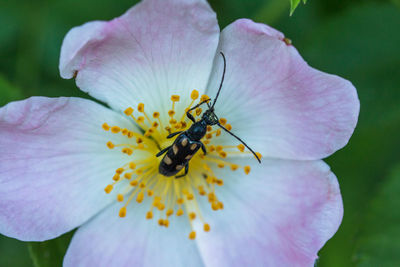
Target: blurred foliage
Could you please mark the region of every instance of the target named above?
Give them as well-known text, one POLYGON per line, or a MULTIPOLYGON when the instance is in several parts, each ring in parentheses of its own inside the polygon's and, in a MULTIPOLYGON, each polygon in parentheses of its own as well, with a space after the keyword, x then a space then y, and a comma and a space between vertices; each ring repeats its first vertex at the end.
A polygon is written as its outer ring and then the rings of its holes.
POLYGON ((356 243, 356 248, 354 258, 358 266, 400 266, 400 259, 399 255, 400 247, 400 208, 400 200, 399 196, 400 188, 400 163, 392 171, 388 177, 379 185, 377 192, 367 207, 369 211, 365 216, 365 220, 360 230, 360 233, 356 243))
MULTIPOLYGON (((290 15, 292 15, 295 10, 299 4, 300 4, 301 0, 290 0, 290 15)), ((303 3, 306 4, 306 1, 308 0, 303 0, 303 3)))
POLYGON ((32 242, 28 243, 29 254, 30 254, 33 261, 33 265, 36 267, 45 267, 62 266, 63 258, 73 234, 73 231, 63 235, 55 239, 43 242, 32 242))
MULTIPOLYGON (((269 24, 284 32, 311 66, 324 71, 337 74, 351 80, 358 90, 361 106, 361 112, 358 126, 347 147, 327 159, 341 186, 345 211, 343 222, 338 232, 319 253, 320 258, 316 265, 320 267, 355 266, 400 266, 400 256, 398 249, 400 239, 398 227, 400 218, 398 210, 400 185, 400 138, 400 33, 400 1, 396 0, 309 1, 290 16, 290 4, 299 4, 300 0, 283 1, 279 0, 209 0, 212 6, 217 13, 221 28, 241 17, 246 17, 269 24)), ((107 20, 120 15, 136 1, 126 0, 115 1, 75 0, 0 1, 0 88, 0 105, 34 95, 88 97, 78 90, 72 80, 62 80, 58 73, 58 58, 63 37, 70 28, 88 21, 100 19, 107 20)), ((29 243, 29 249, 37 266, 60 266, 70 235, 42 243, 29 243)), ((32 266, 25 243, 5 237, 0 236, 0 266, 32 266)))

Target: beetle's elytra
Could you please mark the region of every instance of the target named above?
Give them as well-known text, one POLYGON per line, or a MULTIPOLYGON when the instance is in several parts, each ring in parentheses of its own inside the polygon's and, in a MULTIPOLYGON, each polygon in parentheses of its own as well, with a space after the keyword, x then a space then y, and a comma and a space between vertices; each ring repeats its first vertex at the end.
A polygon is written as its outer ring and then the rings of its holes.
POLYGON ((193 123, 188 130, 173 133, 167 136, 167 138, 171 138, 179 134, 172 145, 160 151, 156 156, 158 157, 166 153, 161 161, 159 165, 159 173, 165 176, 174 176, 185 167, 184 175, 176 176, 176 178, 185 176, 189 170, 189 161, 201 147, 204 154, 206 154, 206 149, 204 144, 200 141, 205 135, 207 131, 207 126, 217 125, 237 139, 250 150, 259 162, 262 163, 256 153, 242 140, 220 124, 218 118, 214 112, 214 106, 221 90, 224 79, 226 67, 226 60, 224 54, 220 52, 223 58, 224 66, 223 73, 219 89, 212 105, 209 104, 210 98, 201 102, 187 111, 186 115, 193 123), (203 114, 200 120, 196 122, 193 115, 189 112, 204 104, 207 104, 208 108, 203 114))

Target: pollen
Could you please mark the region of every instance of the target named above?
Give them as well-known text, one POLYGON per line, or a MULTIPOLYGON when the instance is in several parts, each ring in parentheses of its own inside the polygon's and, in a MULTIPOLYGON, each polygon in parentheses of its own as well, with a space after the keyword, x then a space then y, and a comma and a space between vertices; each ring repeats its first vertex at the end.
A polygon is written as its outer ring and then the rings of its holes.
MULTIPOLYGON (((225 216, 219 213, 224 207, 218 196, 219 191, 229 180, 229 172, 243 169, 246 175, 250 173, 250 167, 231 162, 235 155, 244 155, 252 157, 251 152, 246 150, 243 144, 234 143, 230 145, 226 144, 226 138, 222 143, 222 136, 220 127, 207 126, 205 137, 200 140, 205 146, 206 154, 200 150, 193 154, 189 154, 189 171, 186 176, 179 178, 162 176, 159 172, 160 163, 166 154, 155 156, 163 149, 171 147, 170 153, 182 153, 182 146, 173 147, 174 141, 178 136, 171 138, 166 138, 170 134, 179 131, 187 131, 194 123, 186 117, 186 112, 194 107, 191 113, 198 121, 208 105, 196 106, 203 101, 207 101, 211 99, 206 95, 199 96, 198 90, 194 90, 187 96, 172 95, 169 100, 172 105, 165 110, 144 110, 145 103, 139 103, 136 110, 128 106, 123 112, 132 123, 132 127, 125 125, 121 127, 117 125, 110 126, 111 122, 104 122, 101 126, 102 130, 112 133, 119 138, 112 139, 106 143, 105 151, 112 152, 107 149, 114 149, 112 153, 120 152, 127 161, 116 168, 110 177, 110 184, 105 186, 104 190, 107 195, 115 189, 117 203, 121 205, 116 212, 120 218, 125 218, 132 205, 142 205, 146 208, 142 218, 150 224, 167 228, 177 220, 173 217, 180 217, 188 222, 191 228, 188 237, 193 241, 196 237, 196 231, 210 232, 211 227, 204 219, 203 212, 216 212, 216 216, 225 216), (226 173, 227 177, 216 175, 220 173, 226 173), (180 102, 189 106, 182 106, 175 103, 180 102), (200 201, 208 206, 200 205, 200 201), (140 131, 134 130, 139 127, 140 131)), ((233 128, 225 118, 220 118, 219 123, 229 130, 233 128)), ((185 168, 179 168, 178 176, 184 174, 185 168)), ((191 149, 196 148, 192 143, 186 147, 191 149)), ((171 164, 175 159, 169 153, 171 164)), ((261 158, 261 154, 257 152, 257 157, 261 158)))
POLYGON ((178 95, 172 95, 171 97, 171 101, 176 102, 178 102, 180 100, 180 96, 178 95))
POLYGON ((133 111, 134 111, 133 108, 129 107, 123 112, 128 116, 132 115, 133 111))

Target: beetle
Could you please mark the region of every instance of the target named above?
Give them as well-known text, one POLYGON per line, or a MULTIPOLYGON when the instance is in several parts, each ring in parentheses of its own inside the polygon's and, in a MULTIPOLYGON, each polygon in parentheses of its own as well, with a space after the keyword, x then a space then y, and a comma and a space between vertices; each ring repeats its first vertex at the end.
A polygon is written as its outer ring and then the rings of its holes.
POLYGON ((205 146, 200 140, 204 137, 207 131, 207 126, 217 125, 225 131, 237 139, 251 151, 259 162, 262 163, 257 155, 244 141, 220 124, 218 117, 214 112, 214 106, 221 90, 224 79, 226 67, 226 59, 224 53, 220 52, 224 63, 224 67, 221 82, 215 98, 211 106, 209 102, 211 99, 204 100, 195 106, 189 109, 186 113, 186 115, 193 123, 189 129, 185 131, 179 131, 168 135, 167 138, 171 138, 177 135, 179 135, 171 146, 165 148, 155 155, 158 157, 166 153, 161 161, 159 165, 159 173, 168 177, 172 176, 178 173, 181 169, 185 168, 185 171, 183 175, 175 176, 178 178, 186 176, 189 170, 189 161, 201 147, 202 150, 205 156, 207 152, 205 146), (203 104, 207 104, 208 108, 203 114, 200 120, 196 122, 196 120, 190 112, 203 104))

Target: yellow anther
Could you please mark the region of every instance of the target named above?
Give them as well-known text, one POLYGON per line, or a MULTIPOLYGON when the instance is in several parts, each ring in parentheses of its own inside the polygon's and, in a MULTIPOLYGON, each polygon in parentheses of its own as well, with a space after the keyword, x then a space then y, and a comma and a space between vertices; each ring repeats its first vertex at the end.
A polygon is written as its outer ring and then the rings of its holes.
POLYGON ((143 201, 144 197, 144 193, 143 192, 139 192, 136 199, 137 202, 140 203, 143 201))
POLYGON ((172 209, 168 209, 166 212, 166 216, 170 216, 173 215, 173 210, 172 209))
POLYGON ((113 126, 112 128, 111 126, 111 132, 114 133, 119 133, 121 129, 119 129, 121 128, 117 126, 113 126))
POLYGON ((225 166, 226 165, 222 163, 218 163, 217 167, 218 165, 218 168, 224 168, 225 166))
POLYGON ((116 171, 116 173, 121 174, 124 172, 124 168, 118 168, 116 171))
POLYGON ((169 120, 170 125, 171 124, 175 124, 177 121, 174 119, 170 119, 172 120, 169 120))
POLYGON ((134 169, 136 168, 136 164, 134 162, 130 162, 129 164, 129 168, 133 170, 134 169))
POLYGON ((203 227, 203 228, 205 232, 209 232, 210 230, 210 225, 206 223, 205 223, 203 227))
POLYGON ((194 212, 190 212, 192 213, 189 213, 189 218, 190 220, 194 220, 196 218, 196 214, 194 212))
POLYGON ((124 176, 126 179, 131 179, 132 175, 132 173, 125 173, 124 176))
POLYGON ((238 169, 239 166, 237 164, 233 164, 229 167, 232 168, 230 169, 234 171, 238 169))
POLYGON ((223 209, 224 207, 223 203, 221 202, 219 202, 218 205, 219 205, 219 209, 223 209))
POLYGON ((110 126, 106 123, 105 122, 102 126, 102 128, 106 131, 108 131, 110 128, 110 126))
POLYGON ((250 166, 245 166, 244 168, 244 172, 247 174, 249 174, 251 169, 250 166))
POLYGON ((134 135, 134 133, 130 131, 129 131, 127 135, 129 137, 127 138, 132 138, 134 135))
POLYGON ((163 203, 158 203, 157 208, 159 209, 157 210, 161 210, 160 211, 165 209, 165 204, 163 203))
POLYGON ((176 124, 175 123, 174 128, 178 129, 181 128, 181 122, 180 122, 176 124))
POLYGON ((227 123, 227 119, 223 118, 219 118, 219 120, 220 124, 225 125, 227 123))
POLYGON ((169 226, 169 221, 170 220, 166 219, 164 221, 164 226, 167 227, 169 226))
POLYGON ((211 133, 207 133, 206 135, 206 139, 211 139, 212 138, 212 134, 211 133))
POLYGON ((168 125, 167 127, 166 125, 165 130, 170 133, 171 131, 171 129, 168 125))
POLYGON ((122 202, 124 200, 124 196, 122 194, 118 194, 117 196, 117 200, 118 202, 122 202))
POLYGON ((181 129, 182 129, 186 128, 187 124, 186 122, 181 122, 181 129))
POLYGON ((210 143, 210 140, 205 140, 202 142, 206 145, 210 143))
POLYGON ((137 137, 139 138, 136 138, 136 143, 138 144, 143 143, 143 139, 141 137, 137 137))
POLYGON ((232 131, 232 126, 230 124, 226 124, 225 127, 226 129, 230 131, 231 129, 232 131))
POLYGON ((128 116, 130 116, 133 112, 134 111, 133 108, 129 107, 123 112, 128 116))
POLYGON ((154 193, 154 191, 149 189, 147 192, 147 195, 151 197, 154 193))
POLYGON ((217 178, 216 183, 218 186, 222 186, 224 183, 222 179, 218 179, 217 178))
POLYGON ((160 114, 159 112, 154 112, 153 114, 153 118, 159 118, 160 114))
POLYGON ((214 177, 210 176, 209 175, 206 179, 206 181, 208 184, 212 184, 214 181, 214 177))
POLYGON ((262 157, 261 153, 257 152, 256 151, 256 155, 257 155, 260 160, 262 157))
POLYGON ((212 210, 216 211, 217 210, 219 209, 219 203, 217 201, 213 201, 211 206, 212 210))
POLYGON ((178 102, 180 100, 180 96, 178 95, 171 95, 171 101, 176 102, 178 102))
POLYGON ((136 169, 135 173, 138 175, 142 174, 143 172, 143 170, 141 169, 136 169))
POLYGON ((164 220, 163 219, 159 219, 158 222, 159 225, 162 226, 164 225, 164 220))
POLYGON ((221 130, 219 129, 217 129, 216 134, 216 136, 220 136, 221 134, 221 130))
POLYGON ((176 216, 180 216, 184 214, 184 211, 182 209, 178 209, 176 213, 176 216))
POLYGON ((138 185, 138 181, 136 180, 132 180, 130 183, 131 186, 137 186, 138 185))
POLYGON ((154 199, 154 203, 159 203, 161 201, 161 197, 159 196, 155 196, 154 199))
POLYGON ((197 90, 193 90, 191 93, 191 98, 192 100, 196 100, 199 96, 199 92, 197 90))
POLYGON ((113 189, 113 185, 107 185, 105 189, 104 190, 108 195, 113 189))
POLYGON ((240 144, 236 147, 242 152, 244 152, 245 148, 246 147, 242 144, 240 144))
POLYGON ((216 151, 218 152, 222 151, 223 147, 221 145, 217 145, 219 146, 216 146, 216 151))
POLYGON ((207 129, 208 133, 210 131, 212 131, 212 127, 209 125, 207 125, 207 129))
POLYGON ((143 116, 139 116, 137 120, 139 123, 143 123, 145 119, 143 116))
POLYGON ((196 233, 197 232, 193 231, 189 234, 189 239, 194 240, 196 237, 196 233))
POLYGON ((126 216, 126 207, 122 207, 119 212, 119 216, 122 218, 126 216))
POLYGON ((212 145, 208 148, 210 152, 211 152, 215 151, 215 147, 216 146, 212 145))
POLYGON ((206 100, 210 99, 207 95, 203 94, 200 99, 201 102, 206 100))
POLYGON ((140 112, 144 112, 144 104, 143 103, 139 103, 138 106, 138 111, 140 112))
POLYGON ((141 182, 139 186, 139 187, 143 189, 143 188, 147 187, 146 186, 144 182, 141 182))
POLYGON ((194 199, 194 195, 190 193, 190 194, 187 195, 187 199, 189 200, 193 200, 194 199))
POLYGON ((226 158, 227 157, 227 153, 224 151, 220 151, 219 154, 222 158, 226 158))
POLYGON ((184 203, 184 199, 182 198, 178 198, 177 200, 177 204, 182 205, 184 203))
POLYGON ((114 182, 115 181, 118 181, 120 178, 119 174, 115 174, 113 177, 114 182))
POLYGON ((153 122, 152 125, 152 127, 157 128, 159 124, 157 122, 153 122))
POLYGON ((202 113, 202 109, 201 108, 197 108, 195 111, 196 115, 198 116, 202 113))
POLYGON ((122 152, 128 155, 132 155, 133 151, 132 149, 128 148, 124 148, 123 147, 122 152))
POLYGON ((142 143, 140 144, 138 144, 138 149, 144 149, 144 144, 142 143))
POLYGON ((113 149, 115 146, 110 140, 108 143, 107 141, 107 146, 109 149, 113 149))
POLYGON ((168 113, 169 116, 171 117, 175 115, 175 111, 173 110, 169 110, 168 113))
POLYGON ((125 128, 123 129, 122 129, 121 133, 122 131, 122 135, 127 135, 129 131, 125 128))
POLYGON ((208 200, 209 202, 213 202, 216 198, 214 193, 212 192, 211 191, 208 195, 208 200))
POLYGON ((152 219, 153 217, 153 213, 150 211, 149 210, 146 214, 146 219, 152 219))

